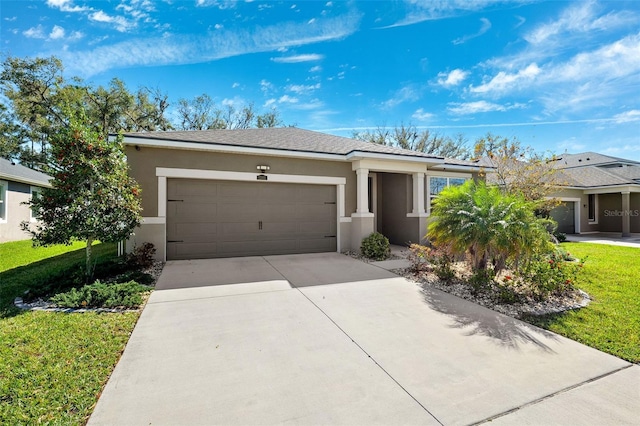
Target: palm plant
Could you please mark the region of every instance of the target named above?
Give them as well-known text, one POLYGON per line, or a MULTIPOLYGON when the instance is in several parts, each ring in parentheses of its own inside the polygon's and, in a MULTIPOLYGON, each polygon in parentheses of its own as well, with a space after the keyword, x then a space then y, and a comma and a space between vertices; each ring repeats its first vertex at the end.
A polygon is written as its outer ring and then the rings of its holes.
POLYGON ((453 254, 467 253, 471 256, 472 267, 475 271, 486 270, 490 262, 496 274, 509 265, 519 268, 523 262, 528 262, 535 253, 551 251, 549 236, 542 220, 534 216, 534 205, 518 195, 505 194, 495 187, 489 187, 483 182, 468 181, 465 185, 445 189, 435 201, 432 210, 433 219, 428 228, 428 238, 436 246, 445 248, 453 254))

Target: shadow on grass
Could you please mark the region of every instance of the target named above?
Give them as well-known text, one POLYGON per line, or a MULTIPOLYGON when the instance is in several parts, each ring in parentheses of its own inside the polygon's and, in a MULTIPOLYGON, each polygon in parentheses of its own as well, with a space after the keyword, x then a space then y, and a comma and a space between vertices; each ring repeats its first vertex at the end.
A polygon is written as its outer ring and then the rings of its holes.
POLYGON ((509 348, 516 349, 523 344, 533 344, 544 351, 551 353, 555 352, 543 340, 559 340, 555 334, 546 330, 536 328, 529 324, 516 319, 496 312, 439 290, 434 289, 426 285, 422 285, 425 302, 433 309, 450 317, 453 321, 451 327, 465 330, 467 335, 479 335, 488 337, 509 348))
MULTIPOLYGON (((36 297, 47 295, 83 284, 82 280, 85 262, 85 249, 82 248, 11 269, 0 273, 0 318, 18 315, 20 310, 14 307, 13 302, 16 297, 23 297, 28 290, 31 296, 36 297)), ((110 265, 114 265, 117 259, 115 245, 102 243, 93 247, 93 253, 96 271, 96 277, 100 276, 103 269, 109 269, 110 265)))

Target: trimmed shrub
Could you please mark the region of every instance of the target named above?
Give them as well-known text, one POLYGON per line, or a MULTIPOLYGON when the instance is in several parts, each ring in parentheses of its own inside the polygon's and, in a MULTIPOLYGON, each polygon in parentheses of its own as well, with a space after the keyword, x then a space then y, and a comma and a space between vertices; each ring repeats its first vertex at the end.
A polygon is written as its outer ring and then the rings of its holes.
POLYGON ((154 259, 154 254, 156 253, 156 249, 152 243, 146 242, 140 246, 136 247, 132 252, 127 255, 127 263, 133 268, 147 268, 153 265, 154 259))
POLYGON ((97 280, 92 284, 84 286, 78 289, 72 289, 68 292, 60 293, 52 297, 50 301, 60 307, 69 308, 137 308, 143 303, 142 294, 151 290, 149 287, 141 285, 134 281, 123 283, 106 284, 97 280))
POLYGON ((369 259, 379 261, 387 259, 390 255, 390 244, 388 239, 380 233, 374 232, 362 240, 362 243, 360 248, 362 255, 369 259))

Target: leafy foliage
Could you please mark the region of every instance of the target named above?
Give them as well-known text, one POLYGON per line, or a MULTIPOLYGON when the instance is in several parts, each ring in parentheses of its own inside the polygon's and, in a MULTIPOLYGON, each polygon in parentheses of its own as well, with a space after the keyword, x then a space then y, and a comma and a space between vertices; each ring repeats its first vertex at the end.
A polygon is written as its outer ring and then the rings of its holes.
POLYGON ((364 257, 374 260, 379 261, 387 259, 390 255, 390 244, 388 238, 378 232, 374 232, 362 240, 360 251, 364 257))
POLYGON ((503 192, 522 196, 525 200, 538 203, 537 208, 547 212, 558 204, 558 200, 545 198, 556 192, 562 183, 560 174, 555 165, 556 157, 535 152, 531 147, 523 147, 517 138, 510 139, 488 133, 486 136, 477 140, 474 149, 474 158, 482 158, 487 167, 484 171, 488 182, 499 186, 503 192))
POLYGON ((455 255, 467 253, 471 257, 473 271, 487 269, 490 261, 494 274, 497 274, 509 264, 517 270, 522 263, 528 263, 535 254, 549 252, 552 248, 545 226, 546 221, 535 216, 533 212, 533 205, 517 195, 505 194, 495 187, 489 187, 483 182, 467 181, 464 185, 447 187, 434 202, 432 208, 433 219, 428 228, 428 237, 435 246, 455 255))
POLYGON ((52 155, 49 143, 59 130, 68 126, 70 121, 69 110, 85 111, 87 122, 104 136, 121 131, 166 130, 173 128, 164 115, 169 104, 166 96, 159 91, 143 87, 133 94, 120 79, 113 79, 107 87, 92 87, 76 77, 67 79, 63 76, 63 63, 57 57, 41 58, 25 58, 7 57, 2 64, 0 92, 8 102, 0 112, 1 156, 18 158, 23 165, 49 173, 52 155))
POLYGON ((154 254, 156 253, 156 249, 152 243, 146 242, 140 246, 134 248, 131 253, 127 254, 127 263, 131 266, 135 268, 148 268, 153 264, 154 260, 154 254))
POLYGON ((411 269, 415 272, 419 272, 428 268, 432 268, 435 274, 443 281, 448 281, 455 277, 455 273, 452 267, 454 258, 451 254, 439 249, 429 247, 417 244, 411 244, 409 248, 409 254, 408 259, 411 264, 411 269))
POLYGON ((22 222, 22 229, 31 233, 34 243, 43 245, 58 244, 67 244, 73 239, 79 239, 87 242, 86 277, 91 276, 91 245, 93 241, 116 242, 128 238, 141 221, 140 189, 133 179, 129 177, 121 137, 114 141, 108 141, 99 133, 91 129, 82 122, 82 118, 74 118, 68 127, 61 128, 52 139, 52 151, 55 171, 52 182, 52 188, 44 188, 40 197, 34 198, 29 203, 39 221, 35 226, 28 222, 22 222))
POLYGON ((142 303, 142 294, 149 291, 151 289, 134 281, 122 283, 105 284, 97 280, 92 284, 84 286, 78 289, 73 288, 67 292, 55 294, 50 300, 59 307, 72 308, 138 308, 142 303))
POLYGON ((561 293, 567 290, 575 288, 575 285, 583 268, 586 257, 580 262, 573 262, 566 253, 559 251, 546 256, 538 255, 521 272, 520 277, 523 281, 529 284, 535 297, 541 300, 554 293, 561 293))

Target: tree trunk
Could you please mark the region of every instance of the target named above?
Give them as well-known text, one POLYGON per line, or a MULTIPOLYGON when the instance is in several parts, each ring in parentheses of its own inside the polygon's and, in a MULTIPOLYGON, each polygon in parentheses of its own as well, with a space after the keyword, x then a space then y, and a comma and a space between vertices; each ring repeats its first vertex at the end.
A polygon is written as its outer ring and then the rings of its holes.
POLYGON ((87 238, 86 243, 87 243, 86 248, 86 262, 85 279, 87 284, 89 284, 91 280, 92 276, 92 247, 93 239, 91 238, 87 238))

